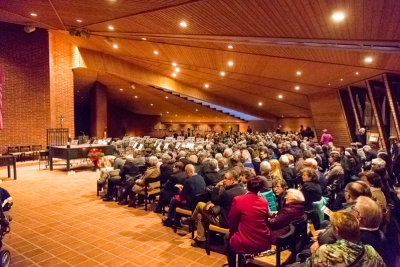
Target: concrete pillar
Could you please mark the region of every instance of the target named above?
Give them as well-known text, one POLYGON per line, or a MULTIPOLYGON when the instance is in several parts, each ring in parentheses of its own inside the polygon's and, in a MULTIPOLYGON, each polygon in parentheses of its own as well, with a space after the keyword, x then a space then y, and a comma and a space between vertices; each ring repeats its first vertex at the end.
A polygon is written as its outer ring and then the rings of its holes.
POLYGON ((102 84, 96 81, 91 89, 90 96, 90 106, 91 128, 91 135, 100 139, 104 138, 104 132, 107 126, 107 96, 106 87, 102 84))

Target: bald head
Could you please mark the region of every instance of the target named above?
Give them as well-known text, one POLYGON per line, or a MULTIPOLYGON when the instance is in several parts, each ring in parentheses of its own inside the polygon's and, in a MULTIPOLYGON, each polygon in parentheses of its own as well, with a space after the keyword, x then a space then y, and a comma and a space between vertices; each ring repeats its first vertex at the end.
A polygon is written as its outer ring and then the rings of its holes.
POLYGON ((366 183, 361 181, 356 181, 358 182, 351 182, 346 185, 345 190, 345 197, 347 202, 351 202, 356 200, 358 197, 363 196, 371 197, 371 193, 370 188, 366 183))
POLYGON ((187 166, 186 164, 185 170, 186 176, 189 177, 193 176, 194 174, 194 166, 192 164, 188 164, 187 166))

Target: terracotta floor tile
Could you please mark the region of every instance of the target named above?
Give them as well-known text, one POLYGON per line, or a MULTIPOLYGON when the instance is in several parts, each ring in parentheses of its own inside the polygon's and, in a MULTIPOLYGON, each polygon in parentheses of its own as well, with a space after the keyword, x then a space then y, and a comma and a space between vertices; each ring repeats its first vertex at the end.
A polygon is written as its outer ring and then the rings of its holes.
POLYGON ((110 253, 106 252, 105 252, 93 258, 95 260, 99 262, 106 262, 116 257, 116 256, 110 253))
POLYGON ((98 248, 94 248, 94 249, 87 251, 83 253, 82 254, 89 258, 93 258, 99 255, 104 253, 104 250, 102 250, 98 248))
POLYGON ((20 261, 14 264, 12 264, 9 266, 16 267, 26 267, 34 265, 35 264, 31 261, 27 259, 20 261))
POLYGON ((128 262, 126 261, 128 260, 121 258, 115 258, 111 260, 104 263, 105 266, 112 267, 118 267, 123 265, 128 262))
POLYGON ((202 257, 195 262, 200 263, 207 266, 210 266, 216 263, 218 260, 215 259, 215 258, 207 256, 208 255, 206 255, 202 257))
POLYGON ((93 260, 89 260, 82 262, 74 266, 77 267, 95 267, 99 266, 99 263, 93 260))
POLYGON ((71 250, 69 251, 68 251, 64 253, 57 256, 59 258, 65 261, 69 261, 68 260, 77 256, 80 255, 80 254, 75 251, 71 250))
POLYGON ((69 259, 68 262, 70 264, 73 266, 74 266, 83 262, 89 259, 89 258, 83 255, 78 255, 74 257, 69 259))
POLYGON ((178 258, 170 263, 171 266, 180 267, 184 267, 188 266, 193 263, 194 263, 194 262, 186 258, 182 257, 178 257, 178 258))
POLYGON ((136 267, 139 266, 131 262, 128 262, 124 264, 120 267, 136 267))
POLYGON ((53 256, 53 255, 47 252, 46 252, 39 254, 32 257, 30 257, 28 258, 36 263, 39 263, 43 261, 47 260, 55 256, 53 256))
POLYGON ((62 260, 56 257, 52 257, 54 258, 51 258, 40 263, 41 266, 53 266, 62 262, 63 262, 62 260))
POLYGON ((131 262, 132 262, 138 265, 138 266, 142 266, 152 261, 153 259, 149 257, 142 255, 141 255, 137 257, 136 258, 131 260, 131 262))

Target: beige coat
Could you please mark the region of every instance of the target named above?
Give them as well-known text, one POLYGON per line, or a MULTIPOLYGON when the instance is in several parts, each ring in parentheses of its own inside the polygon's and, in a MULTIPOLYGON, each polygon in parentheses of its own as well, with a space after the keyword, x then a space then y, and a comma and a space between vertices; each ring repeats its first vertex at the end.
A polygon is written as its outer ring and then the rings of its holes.
MULTIPOLYGON (((153 167, 148 168, 142 177, 135 182, 137 183, 133 186, 132 190, 135 194, 144 193, 144 191, 145 179, 150 178, 155 178, 159 176, 160 174, 159 169, 158 171, 157 166, 153 166, 153 167)), ((154 189, 159 188, 160 188, 160 182, 158 181, 159 182, 151 183, 149 184, 148 188, 148 192, 149 192, 154 189)))

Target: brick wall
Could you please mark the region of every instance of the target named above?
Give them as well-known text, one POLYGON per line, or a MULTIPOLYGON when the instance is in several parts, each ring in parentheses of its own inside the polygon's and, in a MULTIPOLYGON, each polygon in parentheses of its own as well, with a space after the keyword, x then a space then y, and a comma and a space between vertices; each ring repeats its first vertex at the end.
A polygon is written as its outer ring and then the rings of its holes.
POLYGON ((48 33, 44 30, 38 29, 34 32, 29 34, 25 33, 22 26, 0 22, 0 67, 3 72, 3 114, 4 126, 0 133, 0 154, 6 154, 8 146, 19 145, 30 145, 37 144, 46 145, 46 130, 48 125, 50 125, 50 96, 49 91, 50 83, 48 33))
POLYGON ((102 84, 96 81, 93 85, 90 92, 90 108, 91 130, 90 135, 99 138, 104 138, 104 131, 107 126, 107 98, 106 87, 102 84))

